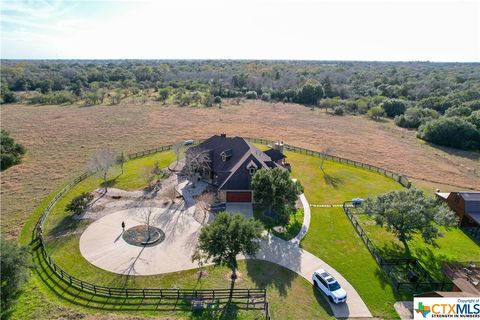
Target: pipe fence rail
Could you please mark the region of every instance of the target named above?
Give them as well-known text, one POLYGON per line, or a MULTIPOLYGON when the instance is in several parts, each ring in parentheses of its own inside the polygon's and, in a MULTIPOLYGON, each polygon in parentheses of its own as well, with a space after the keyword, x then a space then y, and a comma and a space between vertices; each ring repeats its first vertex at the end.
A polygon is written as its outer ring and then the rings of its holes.
MULTIPOLYGON (((269 306, 266 289, 205 289, 199 290, 191 289, 145 288, 115 288, 96 285, 79 279, 69 274, 57 265, 48 253, 43 236, 43 225, 48 215, 60 199, 75 186, 95 172, 84 172, 62 188, 52 199, 45 208, 35 227, 35 234, 40 246, 43 258, 55 275, 68 284, 83 292, 103 297, 116 298, 152 298, 164 300, 210 301, 225 304, 233 302, 241 309, 252 310, 262 310, 265 315, 265 319, 270 320, 269 306)), ((409 188, 411 184, 407 178, 393 172, 371 165, 290 145, 284 144, 285 149, 291 151, 318 157, 323 157, 329 160, 347 164, 377 172, 395 180, 405 187, 409 188)), ((172 150, 173 145, 167 145, 128 154, 126 158, 130 160, 164 151, 172 150)), ((359 233, 377 262, 381 263, 382 259, 371 242, 357 223, 350 219, 359 233)), ((268 145, 276 143, 271 140, 252 138, 244 138, 251 142, 268 145)), ((192 140, 188 145, 195 146, 204 140, 192 140)))

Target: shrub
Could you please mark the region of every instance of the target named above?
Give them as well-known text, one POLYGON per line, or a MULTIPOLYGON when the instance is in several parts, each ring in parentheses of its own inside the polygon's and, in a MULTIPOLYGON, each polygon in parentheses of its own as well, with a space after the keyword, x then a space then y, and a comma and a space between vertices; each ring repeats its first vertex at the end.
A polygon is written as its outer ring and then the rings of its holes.
POLYGON ((1 286, 0 290, 2 317, 3 318, 5 311, 20 291, 25 282, 28 280, 29 274, 29 269, 32 265, 31 261, 31 257, 28 251, 28 247, 19 245, 16 241, 6 240, 2 237, 0 240, 0 264, 1 286))
POLYGON ((0 170, 5 170, 11 166, 20 163, 21 157, 25 154, 26 150, 24 146, 15 142, 13 138, 10 135, 8 131, 2 129, 0 135, 0 170))
POLYGON ((255 91, 249 91, 245 93, 246 100, 247 99, 257 99, 258 97, 257 92, 255 91))
POLYGON ((209 94, 205 97, 204 98, 203 102, 204 106, 208 107, 212 107, 215 99, 214 98, 213 96, 209 94))
POLYGON ((35 94, 27 99, 27 103, 32 104, 47 104, 48 99, 47 99, 46 95, 45 95, 41 93, 35 93, 35 94))
POLYGON ((469 116, 472 112, 472 111, 469 107, 465 106, 455 106, 457 107, 452 107, 446 110, 445 115, 446 116, 451 117, 456 116, 461 117, 465 117, 469 116))
POLYGON ((6 103, 14 103, 18 101, 18 97, 12 92, 11 91, 7 91, 7 92, 2 93, 0 101, 1 104, 6 103))
POLYGON ((431 97, 425 98, 419 101, 418 106, 418 107, 425 108, 433 109, 442 114, 449 108, 454 104, 448 99, 449 98, 438 96, 433 96, 431 97))
POLYGON ((420 126, 417 136, 422 139, 436 144, 463 149, 478 149, 480 146, 480 134, 476 127, 471 123, 460 117, 441 117, 441 118, 428 122, 424 125, 420 126))
POLYGON ((417 128, 421 125, 427 122, 439 117, 439 113, 432 109, 427 109, 415 107, 411 107, 406 110, 404 114, 395 117, 395 124, 401 127, 408 128, 417 128))
POLYGON ((219 96, 215 96, 214 99, 214 103, 220 104, 222 102, 222 98, 219 96))
POLYGON ((471 123, 476 127, 479 132, 480 130, 480 110, 479 110, 472 112, 470 116, 466 118, 467 121, 471 123))
POLYGON ((3 77, 0 86, 0 104, 7 103, 12 103, 17 102, 18 99, 17 99, 16 95, 12 92, 10 90, 7 84, 4 80, 3 77))
MULTIPOLYGON (((356 101, 352 100, 346 100, 344 106, 338 106, 340 107, 344 110, 341 111, 349 111, 347 112, 354 114, 352 113, 357 113, 358 109, 358 107, 356 101)), ((335 109, 334 107, 334 113, 335 111, 336 107, 335 109)))
POLYGON ((472 101, 466 102, 461 105, 464 106, 465 106, 469 108, 474 111, 476 110, 480 110, 480 100, 474 100, 472 101))
POLYGON ((316 80, 308 79, 297 92, 296 101, 302 103, 309 105, 314 105, 318 104, 318 101, 324 97, 324 91, 322 85, 316 80))
POLYGON ((376 106, 371 108, 368 110, 367 115, 370 119, 377 120, 378 120, 385 115, 383 108, 380 106, 376 106))
POLYGON ((93 196, 91 193, 85 192, 72 199, 70 203, 66 205, 66 211, 76 215, 81 214, 87 207, 88 203, 92 200, 93 200, 93 196))
POLYGON ((264 92, 263 94, 262 92, 261 99, 261 100, 266 101, 270 101, 271 99, 271 94, 266 92, 264 92))
POLYGON ((334 114, 337 115, 341 116, 344 115, 344 110, 343 106, 338 106, 334 108, 334 114))
POLYGON ((382 106, 387 116, 392 118, 398 115, 400 115, 404 113, 406 109, 406 102, 402 100, 398 99, 389 99, 385 101, 384 101, 382 106))

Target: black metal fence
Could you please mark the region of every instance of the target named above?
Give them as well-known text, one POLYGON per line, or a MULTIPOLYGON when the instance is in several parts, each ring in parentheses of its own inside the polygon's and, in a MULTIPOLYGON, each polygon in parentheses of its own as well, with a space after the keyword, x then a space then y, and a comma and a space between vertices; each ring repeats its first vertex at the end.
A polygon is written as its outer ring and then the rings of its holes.
MULTIPOLYGON (((298 147, 287 144, 284 144, 284 149, 291 151, 322 158, 336 162, 346 164, 365 169, 370 170, 391 178, 398 182, 403 186, 407 188, 411 188, 411 183, 407 177, 403 176, 391 171, 380 168, 376 166, 340 157, 327 154, 320 152, 298 147)), ((265 139, 249 138, 244 138, 251 142, 256 143, 267 145, 273 145, 275 141, 265 139)))
POLYGON ((343 206, 343 210, 349 219, 357 233, 360 237, 373 257, 385 273, 392 284, 397 291, 406 291, 414 293, 420 293, 429 291, 444 290, 450 290, 452 287, 452 283, 444 281, 440 282, 433 280, 429 274, 423 267, 416 258, 387 258, 382 256, 381 253, 370 239, 355 216, 351 211, 354 207, 351 201, 346 201, 343 206), (396 276, 395 269, 404 266, 408 269, 415 272, 416 275, 419 276, 420 281, 401 281, 396 276))

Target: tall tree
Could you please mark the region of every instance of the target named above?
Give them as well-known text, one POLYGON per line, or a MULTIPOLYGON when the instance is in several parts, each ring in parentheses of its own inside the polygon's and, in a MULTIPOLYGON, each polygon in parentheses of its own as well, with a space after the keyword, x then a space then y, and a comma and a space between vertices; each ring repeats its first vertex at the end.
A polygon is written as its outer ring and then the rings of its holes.
POLYGON ((107 180, 108 182, 108 174, 110 169, 116 162, 117 158, 115 152, 107 148, 103 148, 94 153, 90 161, 89 167, 91 171, 100 173, 102 177, 104 187, 106 193, 108 186, 107 180))
POLYGON ((121 170, 121 174, 125 173, 124 172, 124 164, 126 161, 126 157, 123 151, 118 155, 116 161, 118 165, 119 163, 121 170))
POLYGON ((180 156, 182 152, 184 147, 184 143, 180 142, 176 142, 172 147, 173 150, 176 156, 176 163, 178 164, 180 156))
POLYGON ((255 201, 259 203, 263 208, 268 208, 269 212, 275 212, 278 217, 278 221, 281 225, 285 225, 289 223, 289 215, 295 211, 295 204, 298 197, 303 191, 303 188, 299 182, 291 179, 288 171, 277 168, 269 170, 263 169, 258 170, 253 176, 251 185, 254 193, 255 201))
POLYGON ((320 168, 324 173, 324 163, 327 155, 329 155, 333 152, 333 148, 327 146, 322 150, 320 154, 321 154, 321 159, 320 168))
POLYGON ((140 217, 143 223, 145 228, 147 241, 149 241, 151 236, 150 230, 151 225, 151 221, 154 210, 153 206, 150 204, 146 204, 148 205, 144 207, 141 212, 140 217))
POLYGON ((29 269, 32 265, 31 260, 31 256, 26 246, 21 246, 16 242, 11 240, 7 240, 2 237, 0 239, 0 271, 1 285, 0 289, 1 303, 0 307, 2 319, 5 314, 5 312, 20 291, 22 287, 27 280, 30 274, 29 269))
POLYGON ((317 80, 309 79, 300 88, 297 93, 297 98, 298 102, 303 103, 310 105, 317 105, 319 100, 324 97, 324 91, 322 86, 317 80))
POLYGON ((467 149, 480 150, 480 131, 472 123, 467 121, 467 119, 459 117, 446 117, 444 116, 428 122, 420 126, 416 136, 421 139, 440 145, 463 149, 467 149))
POLYGON ((2 129, 0 135, 0 170, 5 170, 11 166, 20 163, 21 157, 25 154, 26 150, 24 146, 15 142, 13 138, 10 135, 8 131, 2 129))
POLYGON ((420 234, 426 243, 432 243, 434 239, 442 235, 437 225, 440 225, 448 227, 456 224, 456 217, 454 212, 449 209, 446 205, 437 203, 433 198, 425 197, 423 193, 415 188, 410 188, 412 189, 395 191, 381 195, 375 198, 370 198, 365 201, 365 209, 366 213, 374 217, 377 224, 385 227, 395 235, 397 239, 403 243, 407 253, 409 253, 408 241, 411 240, 414 234, 420 234))
POLYGON ((398 115, 400 115, 404 113, 406 109, 406 103, 404 100, 398 99, 389 99, 385 101, 384 101, 382 106, 387 116, 392 118, 398 115))
POLYGON ((227 212, 223 212, 218 214, 213 222, 203 227, 200 234, 198 244, 198 248, 205 256, 207 260, 211 260, 217 265, 223 265, 229 267, 232 271, 232 279, 236 279, 236 269, 238 268, 237 255, 241 254, 249 256, 254 256, 260 248, 260 241, 262 237, 263 228, 261 222, 251 219, 247 219, 240 214, 232 214, 227 212))

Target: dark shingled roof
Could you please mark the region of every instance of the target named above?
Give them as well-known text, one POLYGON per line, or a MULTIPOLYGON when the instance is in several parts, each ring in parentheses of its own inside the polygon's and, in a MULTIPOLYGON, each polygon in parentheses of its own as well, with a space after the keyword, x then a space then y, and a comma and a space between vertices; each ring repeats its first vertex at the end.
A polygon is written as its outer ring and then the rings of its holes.
POLYGON ((257 167, 257 169, 265 168, 266 169, 272 168, 277 166, 268 155, 256 148, 244 139, 240 137, 227 137, 223 135, 214 135, 197 146, 188 149, 195 154, 202 152, 207 152, 211 160, 210 167, 217 177, 213 180, 220 190, 250 190, 251 177, 248 171, 248 166, 253 162, 257 167), (228 154, 227 161, 222 161, 222 153, 228 154))
POLYGON ((276 161, 281 160, 287 157, 284 154, 277 150, 270 148, 270 149, 264 152, 264 153, 270 157, 272 161, 276 161))
POLYGON ((458 194, 464 199, 465 205, 465 213, 471 217, 476 223, 480 225, 480 192, 459 192, 458 194))

